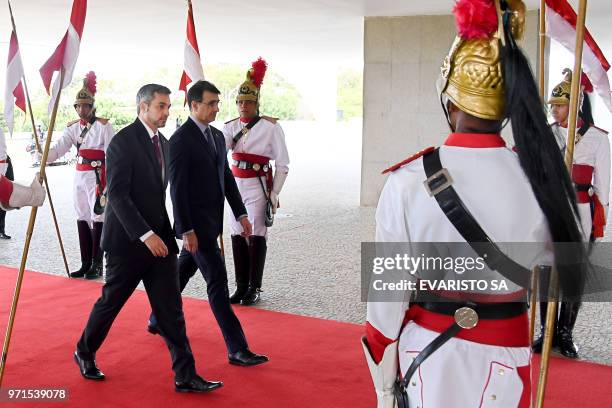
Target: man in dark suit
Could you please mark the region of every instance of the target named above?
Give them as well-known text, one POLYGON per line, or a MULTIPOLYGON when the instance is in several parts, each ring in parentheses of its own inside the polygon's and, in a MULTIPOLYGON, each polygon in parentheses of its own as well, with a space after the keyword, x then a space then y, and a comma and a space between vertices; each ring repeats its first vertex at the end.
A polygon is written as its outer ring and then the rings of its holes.
POLYGON ((139 283, 143 281, 151 305, 159 319, 158 323, 170 351, 175 379, 175 391, 180 392, 204 392, 219 388, 223 383, 206 381, 196 374, 194 360, 187 336, 179 287, 176 255, 178 250, 165 205, 165 192, 168 182, 168 142, 157 129, 165 126, 170 106, 169 89, 160 85, 150 84, 142 87, 137 94, 138 119, 118 133, 108 147, 106 159, 108 204, 102 238, 102 247, 107 253, 107 274, 101 297, 96 302, 80 339, 74 357, 84 378, 101 381, 105 377, 95 364, 95 354, 106 337, 114 320, 139 283))
MULTIPOLYGON (((233 311, 230 303, 226 267, 216 239, 222 232, 223 223, 224 201, 227 200, 236 218, 243 227, 243 237, 251 236, 252 228, 235 181, 228 164, 223 133, 209 124, 214 121, 219 110, 219 90, 212 84, 206 81, 197 81, 188 91, 187 98, 191 113, 189 119, 175 132, 170 140, 170 158, 169 169, 176 235, 183 240, 183 248, 179 256, 179 271, 181 292, 199 267, 206 282, 209 303, 222 332, 228 351, 229 362, 236 365, 251 366, 267 362, 268 358, 250 351, 240 323, 233 311)), ((155 326, 155 316, 151 315, 149 331, 153 333, 160 332, 165 335, 164 328, 155 326)))

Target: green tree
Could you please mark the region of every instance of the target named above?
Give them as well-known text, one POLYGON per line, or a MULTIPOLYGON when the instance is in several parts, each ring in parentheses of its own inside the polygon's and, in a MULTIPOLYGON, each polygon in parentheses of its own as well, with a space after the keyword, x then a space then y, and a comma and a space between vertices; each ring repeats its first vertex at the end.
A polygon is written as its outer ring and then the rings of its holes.
POLYGON ((347 69, 342 71, 338 74, 337 97, 337 109, 342 112, 343 119, 347 119, 357 117, 362 117, 363 113, 363 87, 362 74, 360 71, 352 69, 347 69))

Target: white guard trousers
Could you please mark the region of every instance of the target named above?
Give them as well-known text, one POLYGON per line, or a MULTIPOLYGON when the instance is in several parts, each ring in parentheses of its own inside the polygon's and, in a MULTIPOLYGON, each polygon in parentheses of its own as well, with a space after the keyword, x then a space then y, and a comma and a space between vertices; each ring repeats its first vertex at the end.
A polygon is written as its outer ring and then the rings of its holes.
POLYGON ((76 212, 78 221, 87 221, 92 228, 92 222, 104 222, 104 214, 98 215, 94 213, 94 207, 96 199, 96 176, 94 171, 76 171, 74 179, 73 192, 74 207, 76 212))
MULTIPOLYGON (((253 235, 262 236, 267 238, 267 228, 265 225, 265 219, 266 199, 260 183, 257 178, 240 178, 236 177, 235 179, 248 214, 248 218, 253 227, 253 235)), ((243 229, 241 225, 232 214, 230 220, 230 231, 232 235, 238 235, 242 233, 243 229)), ((261 180, 265 188, 266 179, 262 176, 261 180)))

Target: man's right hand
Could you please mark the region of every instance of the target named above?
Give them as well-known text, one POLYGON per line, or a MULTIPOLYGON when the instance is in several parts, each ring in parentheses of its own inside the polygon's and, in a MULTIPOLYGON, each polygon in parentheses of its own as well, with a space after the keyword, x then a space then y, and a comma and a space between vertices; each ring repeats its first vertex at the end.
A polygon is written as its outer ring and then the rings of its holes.
POLYGON ((198 240, 196 235, 194 231, 187 233, 183 234, 183 248, 192 254, 196 253, 198 249, 198 240))
POLYGON ((167 247, 163 241, 157 234, 153 234, 143 242, 148 248, 155 257, 166 257, 169 253, 167 247))

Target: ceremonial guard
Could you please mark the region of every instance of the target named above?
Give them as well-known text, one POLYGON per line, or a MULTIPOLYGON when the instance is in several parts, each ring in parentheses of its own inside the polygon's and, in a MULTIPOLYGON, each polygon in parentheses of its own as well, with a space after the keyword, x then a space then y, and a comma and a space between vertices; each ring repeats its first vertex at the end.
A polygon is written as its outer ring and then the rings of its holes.
MULTIPOLYGON (((0 176, 4 176, 9 180, 14 180, 13 170, 12 165, 10 158, 7 153, 7 147, 4 132, 0 128, 0 176)), ((11 237, 5 233, 5 223, 6 211, 0 209, 0 239, 11 239, 11 237)))
MULTIPOLYGON (((400 299, 368 301, 366 332, 363 345, 378 399, 378 407, 423 407, 434 408, 490 406, 529 408, 531 403, 531 357, 525 288, 529 285, 531 267, 553 256, 548 250, 551 239, 557 242, 582 242, 575 217, 572 187, 546 118, 544 108, 526 58, 515 42, 522 36, 525 6, 521 1, 501 2, 505 10, 499 10, 493 0, 459 0, 454 8, 459 32, 443 65, 438 83, 438 91, 452 132, 441 147, 429 148, 388 169, 388 176, 376 212, 376 243, 408 243, 407 248, 420 243, 462 243, 486 261, 480 279, 504 279, 511 283, 504 295, 474 293, 467 291, 426 293, 420 290, 402 292, 400 299), (523 264, 510 257, 505 243, 528 242, 535 255, 523 264), (500 134, 504 119, 510 119, 517 152, 507 147, 500 134)), ((560 281, 568 283, 569 270, 559 264, 560 281)), ((584 260, 584 250, 577 254, 584 260)))
POLYGON ((233 217, 231 221, 230 229, 237 287, 230 298, 231 304, 240 303, 244 305, 251 305, 259 302, 264 268, 267 250, 267 229, 272 225, 274 214, 278 206, 278 198, 288 173, 289 157, 284 134, 282 129, 275 119, 260 116, 259 112, 260 90, 267 67, 266 62, 259 58, 247 73, 246 79, 239 88, 236 103, 240 116, 226 123, 223 129, 227 148, 232 150, 232 171, 247 211, 249 220, 253 227, 253 235, 247 239, 242 236, 242 225, 233 217), (274 161, 275 172, 273 176, 271 161, 274 161))
POLYGON ((69 273, 71 277, 84 277, 88 279, 94 279, 102 275, 103 268, 100 241, 104 219, 104 208, 106 204, 105 189, 106 177, 105 152, 114 134, 113 128, 107 119, 96 117, 95 109, 96 77, 93 72, 89 72, 84 79, 82 88, 77 94, 74 104, 79 120, 68 123, 67 127, 59 141, 50 149, 47 162, 54 162, 65 154, 75 145, 77 152, 77 158, 76 171, 74 179, 74 207, 76 211, 81 257, 81 268, 75 272, 69 273))
MULTIPOLYGON (((579 112, 573 155, 572 178, 575 187, 584 241, 593 242, 603 237, 607 218, 610 187, 610 145, 607 132, 594 126, 589 95, 594 88, 583 72, 581 80, 581 106, 579 112)), ((555 121, 551 127, 564 157, 568 140, 567 133, 572 72, 568 69, 564 69, 565 79, 554 87, 548 102, 551 106, 551 112, 555 121)), ((580 302, 561 302, 553 340, 553 346, 558 346, 562 355, 571 358, 578 358, 578 350, 573 340, 573 330, 580 306, 580 302)), ((547 308, 547 302, 540 302, 541 333, 532 346, 535 353, 540 353, 542 349, 544 328, 547 308)), ((541 284, 548 285, 545 279, 541 284)))

